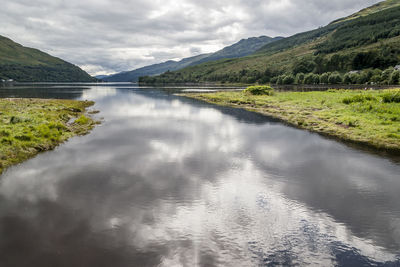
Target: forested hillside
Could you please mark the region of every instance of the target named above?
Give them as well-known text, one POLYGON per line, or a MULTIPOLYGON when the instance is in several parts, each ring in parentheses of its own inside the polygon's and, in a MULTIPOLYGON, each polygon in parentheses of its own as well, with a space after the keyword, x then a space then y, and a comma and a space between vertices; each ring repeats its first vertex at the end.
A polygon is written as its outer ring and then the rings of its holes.
POLYGON ((347 18, 341 19, 324 27, 311 31, 299 34, 268 44, 252 55, 236 59, 214 61, 183 69, 179 71, 166 73, 157 77, 142 77, 140 82, 149 83, 212 82, 248 83, 311 84, 345 83, 350 84, 379 83, 384 84, 398 84, 400 73, 394 68, 400 64, 400 9, 399 2, 390 0, 363 10, 347 18))
POLYGON ((179 61, 175 61, 171 60, 163 63, 148 66, 131 71, 118 73, 107 77, 103 77, 102 80, 109 82, 137 82, 140 76, 149 76, 161 74, 167 71, 175 71, 186 67, 193 66, 206 62, 222 59, 237 58, 249 55, 260 49, 260 48, 269 43, 282 39, 282 37, 277 37, 273 38, 266 36, 261 36, 241 40, 233 45, 226 47, 214 53, 204 54, 183 59, 179 61))
POLYGON ((58 58, 49 55, 36 49, 28 48, 14 42, 6 37, 0 36, 0 79, 12 79, 17 81, 26 82, 87 82, 94 81, 95 79, 78 67, 72 64, 58 58))

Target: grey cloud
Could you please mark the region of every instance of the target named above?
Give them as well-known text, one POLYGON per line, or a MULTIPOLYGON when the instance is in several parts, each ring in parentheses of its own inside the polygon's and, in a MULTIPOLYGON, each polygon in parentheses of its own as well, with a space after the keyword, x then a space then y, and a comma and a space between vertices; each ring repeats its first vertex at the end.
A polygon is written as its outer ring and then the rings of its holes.
POLYGON ((68 0, 7 0, 2 5, 2 13, 0 20, 2 27, 0 33, 24 45, 40 49, 78 65, 93 74, 102 74, 132 69, 174 58, 181 58, 198 54, 200 52, 212 52, 243 38, 263 35, 278 36, 287 36, 324 25, 337 18, 345 16, 379 1, 380 0, 337 0, 331 1, 309 0, 233 0, 207 1, 182 0, 178 1, 110 0, 68 0))

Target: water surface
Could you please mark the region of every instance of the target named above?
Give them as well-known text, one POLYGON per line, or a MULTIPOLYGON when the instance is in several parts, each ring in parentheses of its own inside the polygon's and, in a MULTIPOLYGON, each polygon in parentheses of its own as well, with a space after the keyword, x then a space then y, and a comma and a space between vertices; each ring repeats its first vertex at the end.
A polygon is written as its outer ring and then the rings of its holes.
MULTIPOLYGON (((9 169, 0 177, 0 266, 272 266, 279 265, 362 266, 400 266, 400 165, 396 159, 375 155, 311 133, 289 127, 263 116, 242 110, 220 107, 173 95, 175 89, 139 88, 130 84, 118 84, 97 86, 92 84, 56 85, 41 84, 0 88, 0 97, 30 97, 84 99, 96 101, 95 109, 100 110, 103 123, 87 136, 74 138, 53 151, 44 153, 24 163, 9 169)), ((182 90, 214 89, 189 87, 182 90)))

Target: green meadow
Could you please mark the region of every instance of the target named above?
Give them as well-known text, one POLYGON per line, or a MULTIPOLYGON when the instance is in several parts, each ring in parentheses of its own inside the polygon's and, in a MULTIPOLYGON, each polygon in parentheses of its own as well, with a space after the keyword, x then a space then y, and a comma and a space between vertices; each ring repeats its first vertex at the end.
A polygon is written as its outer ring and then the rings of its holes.
MULTIPOLYGON (((330 136, 357 143, 365 144, 378 149, 400 153, 400 89, 391 89, 378 91, 370 90, 338 90, 303 92, 274 92, 262 95, 249 93, 249 89, 242 92, 226 92, 195 94, 185 94, 186 96, 221 105, 243 108, 277 118, 297 127, 330 136)), ((259 89, 253 91, 259 93, 259 89)))
POLYGON ((78 135, 82 135, 87 133, 95 126, 95 121, 87 115, 87 108, 93 105, 95 102, 68 100, 19 99, 0 99, 0 174, 6 168, 32 157, 40 152, 52 149, 69 138, 78 135))

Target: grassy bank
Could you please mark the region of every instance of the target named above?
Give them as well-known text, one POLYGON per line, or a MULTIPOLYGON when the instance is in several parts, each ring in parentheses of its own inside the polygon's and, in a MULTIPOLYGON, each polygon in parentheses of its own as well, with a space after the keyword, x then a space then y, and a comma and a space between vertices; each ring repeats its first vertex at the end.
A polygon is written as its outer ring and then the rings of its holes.
POLYGON ((95 123, 92 118, 86 116, 86 109, 94 104, 94 102, 69 100, 18 99, 0 99, 0 174, 7 167, 21 162, 32 157, 40 152, 52 149, 72 136, 86 134, 94 127, 95 123))
POLYGON ((400 153, 400 89, 392 89, 377 91, 349 90, 332 90, 321 92, 276 92, 269 96, 261 96, 251 95, 244 92, 224 92, 200 94, 185 94, 186 96, 221 105, 243 108, 280 119, 294 126, 345 140, 368 145, 383 150, 400 153))

